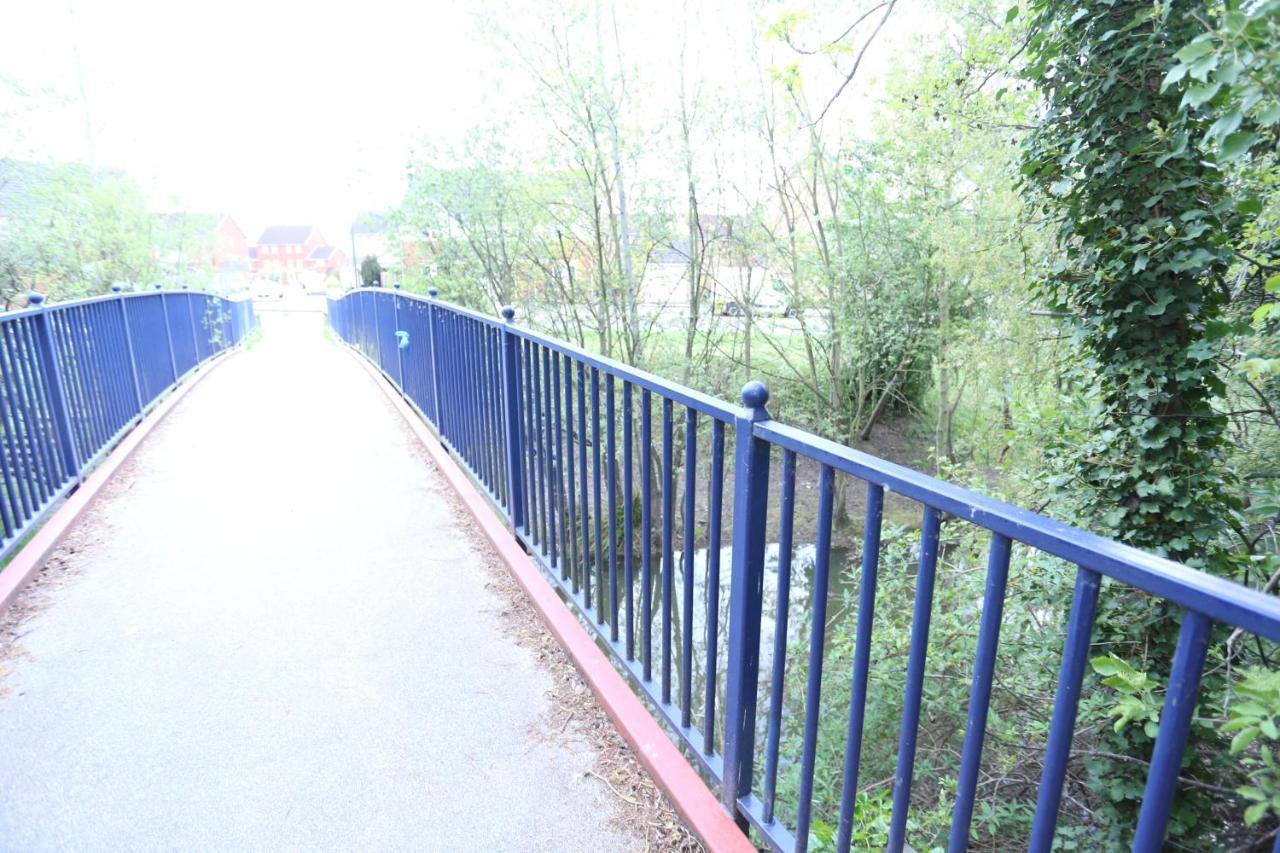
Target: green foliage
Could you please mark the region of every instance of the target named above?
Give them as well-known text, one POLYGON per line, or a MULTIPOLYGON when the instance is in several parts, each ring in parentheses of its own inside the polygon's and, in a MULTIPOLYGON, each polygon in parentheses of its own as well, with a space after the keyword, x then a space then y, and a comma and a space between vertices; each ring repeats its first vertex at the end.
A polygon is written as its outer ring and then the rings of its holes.
POLYGON ((128 179, 77 165, 49 166, 0 160, 0 185, 8 185, 16 196, 11 214, 0 229, 0 295, 7 303, 17 295, 38 288, 54 299, 64 300, 109 292, 112 283, 148 284, 160 270, 156 261, 155 224, 137 187, 128 179))
POLYGON ((1050 106, 1046 120, 1029 138, 1023 171, 1039 205, 1057 224, 1059 245, 1072 248, 1047 273, 1040 287, 1056 306, 1073 314, 1075 332, 1088 356, 1085 379, 1098 389, 1092 441, 1085 447, 1072 447, 1062 460, 1084 519, 1136 545, 1183 561, 1223 568, 1214 546, 1235 503, 1224 488, 1220 461, 1227 420, 1211 405, 1223 388, 1216 361, 1228 327, 1220 321, 1227 296, 1222 283, 1231 261, 1230 235, 1236 224, 1223 173, 1200 150, 1208 122, 1187 113, 1177 92, 1157 93, 1169 56, 1168 44, 1188 40, 1200 27, 1188 14, 1198 3, 1159 5, 1102 1, 1082 4, 1043 2, 1031 6, 1036 16, 1029 74, 1044 86, 1050 106))
MULTIPOLYGON (((1069 326, 1083 356, 1072 377, 1093 403, 1087 432, 1050 450, 1059 472, 1054 481, 1076 520, 1142 548, 1228 576, 1247 577, 1234 541, 1244 504, 1232 469, 1226 464, 1233 421, 1218 403, 1232 393, 1222 366, 1237 345, 1230 276, 1243 217, 1257 211, 1233 196, 1230 166, 1242 160, 1272 119, 1261 103, 1257 34, 1229 3, 1223 30, 1206 30, 1200 2, 1033 2, 1027 73, 1048 101, 1045 119, 1028 137, 1023 164, 1024 186, 1055 227, 1061 254, 1037 286, 1054 307, 1070 316, 1069 326)), ((1109 698, 1085 700, 1080 713, 1087 727, 1104 715, 1118 717, 1109 732, 1098 732, 1088 768, 1092 792, 1106 792, 1095 817, 1116 845, 1137 815, 1148 753, 1158 718, 1157 679, 1145 671, 1168 666, 1177 629, 1166 606, 1118 589, 1103 599, 1096 631, 1114 653, 1093 663, 1109 698)), ((1202 832, 1215 821, 1212 798, 1179 796, 1170 833, 1182 845, 1207 843, 1202 832)), ((1215 728, 1193 725, 1188 755, 1190 774, 1231 772, 1219 762, 1224 744, 1215 728)), ((1212 671, 1204 685, 1210 696, 1224 684, 1212 671)))
POLYGON ((1259 142, 1274 144, 1280 123, 1280 0, 1233 0, 1218 6, 1212 23, 1205 22, 1205 29, 1174 53, 1174 61, 1161 83, 1161 92, 1177 84, 1182 84, 1182 108, 1212 120, 1203 138, 1203 145, 1222 165, 1240 161, 1259 142))
POLYGON ((1235 689, 1240 698, 1229 706, 1229 717, 1221 730, 1233 734, 1230 750, 1232 755, 1244 755, 1243 763, 1247 770, 1250 784, 1239 787, 1238 793, 1250 803, 1243 816, 1246 825, 1253 826, 1269 813, 1280 814, 1280 767, 1275 750, 1280 744, 1280 727, 1276 724, 1280 717, 1280 672, 1257 668, 1246 671, 1235 689))
POLYGON ((1119 732, 1131 723, 1138 723, 1147 737, 1154 740, 1158 732, 1161 704, 1154 692, 1159 685, 1144 672, 1138 672, 1125 661, 1113 655, 1093 659, 1091 663, 1093 671, 1102 677, 1101 684, 1112 688, 1119 694, 1119 698, 1111 713, 1117 717, 1113 730, 1119 732))

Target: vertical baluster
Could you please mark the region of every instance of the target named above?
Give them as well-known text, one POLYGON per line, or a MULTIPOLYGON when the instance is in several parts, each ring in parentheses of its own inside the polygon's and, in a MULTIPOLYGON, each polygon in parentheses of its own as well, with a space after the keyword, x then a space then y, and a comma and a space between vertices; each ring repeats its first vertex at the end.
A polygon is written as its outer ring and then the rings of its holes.
POLYGON ((529 487, 532 528, 531 542, 540 547, 544 545, 543 530, 543 481, 540 477, 542 440, 538 414, 540 403, 538 399, 538 346, 530 341, 525 341, 525 367, 527 371, 525 379, 525 404, 527 411, 526 417, 529 421, 529 487))
MULTIPOLYGON (((171 380, 169 385, 176 384, 179 375, 174 343, 174 336, 169 317, 168 302, 165 294, 161 292, 159 296, 161 311, 164 323, 166 341, 168 349, 171 372, 171 380)), ((156 284, 156 290, 160 290, 162 285, 156 284)))
POLYGON ((27 320, 11 324, 15 366, 19 373, 18 385, 24 406, 24 424, 30 447, 27 455, 38 478, 31 482, 36 488, 36 510, 59 489, 64 482, 75 476, 75 471, 65 457, 60 456, 58 429, 47 407, 47 399, 42 392, 40 363, 30 339, 34 333, 27 320))
POLYGON ((673 628, 672 620, 674 569, 673 525, 674 507, 673 426, 673 405, 671 399, 663 397, 662 404, 662 547, 660 572, 661 578, 661 635, 662 647, 661 694, 663 703, 671 703, 672 638, 673 628))
POLYGON ((81 450, 80 464, 90 456, 94 438, 89 429, 89 409, 83 402, 82 390, 78 381, 79 363, 70 341, 72 331, 67 329, 64 317, 60 314, 48 316, 53 355, 59 370, 72 442, 81 450))
POLYGON ((588 443, 586 428, 586 369, 583 363, 579 362, 577 372, 577 424, 579 455, 579 477, 583 564, 582 571, 583 600, 585 607, 590 608, 592 601, 591 573, 590 516, 588 498, 589 488, 587 471, 588 443))
POLYGON ((571 554, 570 572, 571 588, 574 595, 578 594, 583 563, 586 559, 585 551, 579 548, 579 526, 576 475, 576 459, 582 452, 580 432, 576 432, 574 427, 575 419, 573 368, 574 360, 566 356, 564 360, 565 420, 567 456, 566 470, 570 550, 571 554))
POLYGON ((544 447, 547 455, 546 488, 546 501, 548 525, 548 540, 550 556, 550 565, 553 570, 559 566, 558 533, 556 522, 556 497, 557 491, 555 485, 557 460, 554 453, 553 430, 553 412, 550 363, 550 351, 546 348, 542 348, 543 394, 545 405, 546 434, 544 447))
POLYGON ((949 846, 950 853, 963 853, 967 848, 988 713, 1010 557, 1011 541, 1001 534, 992 533, 984 599, 968 713, 949 846))
POLYGON ((15 356, 10 345, 11 334, 19 321, 0 322, 0 391, 4 392, 0 399, 5 405, 0 411, 0 416, 11 467, 6 466, 4 472, 16 518, 15 529, 32 516, 40 502, 35 496, 30 479, 30 466, 23 464, 24 460, 30 458, 28 449, 23 446, 29 427, 21 396, 21 377, 15 363, 15 356))
POLYGON ((641 503, 641 609, 642 641, 641 645, 643 677, 646 682, 652 681, 652 484, 653 480, 652 461, 652 430, 651 391, 644 389, 641 396, 641 438, 642 468, 641 503))
POLYGON ((616 422, 614 377, 611 373, 605 375, 606 417, 606 440, 608 499, 608 532, 609 614, 611 640, 616 643, 619 639, 619 596, 618 583, 617 520, 618 480, 616 446, 616 422))
POLYGON ((706 595, 707 605, 705 646, 706 652, 705 669, 703 736, 703 752, 708 755, 715 753, 715 720, 719 633, 720 573, 723 497, 724 423, 718 419, 712 419, 712 448, 709 503, 706 595))
POLYGON ((8 398, 7 382, 8 373, 0 356, 0 522, 3 526, 3 535, 0 539, 0 546, 7 545, 10 538, 15 535, 21 521, 21 514, 17 507, 17 485, 11 470, 17 459, 11 446, 9 421, 13 414, 12 406, 8 398))
POLYGON ((895 852, 904 849, 914 762, 923 689, 924 672, 937 559, 940 522, 939 512, 931 507, 925 507, 921 540, 921 548, 909 649, 909 654, 903 715, 901 726, 888 849, 895 852))
POLYGON ((623 523, 624 539, 623 543, 625 630, 626 660, 635 661, 634 612, 634 563, 633 498, 634 493, 633 470, 632 384, 624 381, 622 391, 623 427, 623 523))
POLYGON ((556 493, 554 504, 560 523, 559 538, 558 542, 562 560, 561 580, 567 581, 573 569, 573 562, 569 531, 570 520, 565 515, 564 463, 565 457, 561 379, 561 355, 557 352, 552 355, 551 371, 553 380, 554 418, 554 433, 555 437, 554 452, 556 463, 555 489, 556 493))
POLYGON ((599 370, 591 368, 591 421, 593 456, 593 476, 594 552, 596 571, 596 621, 599 626, 604 624, 606 609, 606 581, 604 575, 603 542, 602 481, 602 455, 600 428, 601 420, 599 370))
POLYGON ((401 318, 401 308, 399 291, 402 283, 396 281, 392 295, 393 343, 395 347, 396 383, 401 392, 405 393, 403 350, 400 345, 399 332, 403 330, 401 318))
POLYGON ((734 816, 739 814, 738 799, 752 790, 761 614, 763 596, 765 537, 768 492, 769 444, 754 435, 755 423, 770 419, 767 410, 768 390, 761 382, 750 382, 742 389, 743 408, 735 418, 734 497, 729 629, 727 660, 723 777, 721 781, 721 803, 734 816))
POLYGON ((471 320, 470 344, 473 382, 471 395, 474 399, 474 415, 476 423, 476 473, 481 485, 492 489, 492 474, 490 453, 492 446, 488 425, 488 406, 484 336, 485 326, 477 320, 471 320))
POLYGON ((1078 568, 1054 704, 1029 847, 1033 853, 1051 853, 1059 805, 1071 747, 1083 676, 1087 663, 1101 579, 1097 572, 1082 567, 1078 568))
POLYGON ((30 512, 26 505, 26 495, 16 476, 20 459, 16 444, 14 430, 18 418, 17 409, 10 386, 14 374, 8 364, 5 330, 10 322, 0 321, 0 477, 3 481, 5 500, 0 501, 6 511, 7 538, 16 532, 30 512))
POLYGON ((1212 622, 1207 616, 1190 610, 1184 612, 1151 763, 1148 773, 1133 846, 1133 851, 1158 851, 1162 849, 1179 776, 1181 763, 1195 706, 1205 659, 1212 622))
POLYGON ((866 517, 865 523, 853 670, 850 691, 850 712, 847 730, 841 804, 836 849, 840 853, 850 850, 865 715, 874 612, 878 573, 878 563, 883 514, 884 488, 878 484, 868 483, 866 517))
MULTIPOLYGON (((442 423, 438 371, 438 348, 436 339, 437 289, 431 287, 428 291, 429 302, 426 307, 426 319, 430 381, 431 407, 428 411, 439 434, 444 436, 444 428, 442 423)), ((504 377, 504 387, 512 402, 518 402, 518 368, 519 356, 518 339, 510 328, 514 323, 515 312, 512 306, 503 306, 501 312, 504 322, 503 330, 504 368, 516 368, 504 377)), ((513 488, 513 502, 508 508, 513 518, 513 527, 519 527, 524 523, 523 507, 514 503, 514 497, 519 493, 513 488)), ((508 438, 519 435, 518 419, 514 425, 509 421, 515 411, 509 405, 505 411, 508 419, 507 428, 508 438)), ((508 464, 517 457, 518 447, 511 447, 508 452, 508 464)), ((509 472, 509 487, 515 485, 509 472)))
POLYGON ((44 395, 48 403, 58 442, 61 456, 65 462, 69 479, 81 480, 82 458, 74 436, 74 425, 67 395, 64 389, 62 371, 56 355, 56 340, 53 325, 47 308, 43 307, 44 296, 34 293, 29 296, 30 303, 40 309, 32 318, 36 348, 38 352, 38 363, 44 375, 44 395))
POLYGON ((820 472, 815 571, 812 584, 808 674, 806 689, 804 733, 800 774, 800 788, 797 812, 796 853, 805 853, 808 846, 816 756, 818 719, 820 710, 822 669, 823 664, 831 550, 831 531, 833 508, 834 472, 830 466, 823 465, 820 472))
POLYGON ((501 391, 501 369, 500 328, 494 327, 489 330, 488 341, 489 363, 489 390, 491 402, 490 427, 494 442, 493 448, 495 477, 494 492, 501 506, 509 502, 506 445, 502 424, 501 391))
POLYGON ((694 566, 695 550, 695 516, 697 441, 697 412, 692 408, 686 406, 685 435, 684 485, 682 549, 681 655, 680 689, 681 723, 683 727, 690 727, 692 718, 693 621, 694 566))
POLYGON ((116 284, 111 288, 116 295, 115 301, 120 319, 125 349, 125 354, 131 380, 135 406, 133 411, 134 415, 140 416, 144 408, 144 402, 142 386, 129 318, 129 305, 122 293, 122 285, 116 284))
MULTIPOLYGON (((514 319, 514 309, 505 306, 501 311, 505 322, 501 332, 503 353, 502 368, 503 396, 503 417, 506 441, 507 510, 514 534, 525 524, 520 462, 522 455, 522 444, 519 413, 521 406, 519 390, 519 342, 517 336, 509 329, 514 319)), ((428 324, 431 317, 432 305, 428 304, 428 324)), ((434 356, 432 356, 432 375, 434 383, 434 356)), ((436 401, 435 392, 433 388, 433 409, 436 401)), ((436 424, 439 430, 438 412, 436 424)))
POLYGON ((766 823, 771 823, 774 818, 779 747, 784 697, 784 685, 789 618, 789 601, 793 555, 796 456, 793 451, 785 450, 782 461, 782 492, 780 500, 780 527, 778 549, 778 568, 771 672, 762 796, 763 816, 766 823))

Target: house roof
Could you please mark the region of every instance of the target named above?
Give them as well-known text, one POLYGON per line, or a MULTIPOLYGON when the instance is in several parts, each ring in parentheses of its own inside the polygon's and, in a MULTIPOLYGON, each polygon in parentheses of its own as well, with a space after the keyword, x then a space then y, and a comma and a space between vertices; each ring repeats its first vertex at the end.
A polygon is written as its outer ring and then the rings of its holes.
POLYGON ((309 225, 298 225, 296 226, 269 226, 262 233, 257 242, 260 245, 288 245, 305 243, 315 229, 309 225))
POLYGON ((333 246, 324 245, 314 248, 309 256, 309 260, 326 260, 332 255, 335 250, 333 246))

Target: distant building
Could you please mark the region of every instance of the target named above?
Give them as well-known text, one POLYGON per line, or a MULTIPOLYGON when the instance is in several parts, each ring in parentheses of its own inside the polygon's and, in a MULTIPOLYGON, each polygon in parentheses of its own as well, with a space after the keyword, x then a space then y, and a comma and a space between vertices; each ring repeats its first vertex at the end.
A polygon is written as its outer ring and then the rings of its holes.
POLYGON ((319 230, 311 225, 293 226, 270 226, 263 231, 256 244, 250 251, 251 264, 257 274, 278 280, 282 285, 295 285, 312 288, 321 286, 325 279, 346 280, 347 258, 341 249, 328 244, 319 230))
POLYGON ((315 248, 308 258, 314 272, 320 273, 326 278, 335 278, 341 280, 346 276, 348 259, 341 248, 326 245, 315 248))
POLYGON ((155 229, 156 260, 172 275, 190 274, 197 278, 211 272, 216 290, 228 292, 248 285, 251 266, 248 241, 244 232, 230 215, 184 212, 156 214, 155 229))
MULTIPOLYGON (((700 219, 703 235, 700 263, 701 287, 705 308, 717 314, 737 315, 750 306, 755 313, 789 313, 792 299, 782 278, 767 268, 763 260, 748 253, 737 233, 735 218, 718 215, 706 215, 700 219)), ((639 303, 648 312, 653 313, 688 306, 693 250, 686 236, 656 249, 644 269, 639 291, 639 303)))

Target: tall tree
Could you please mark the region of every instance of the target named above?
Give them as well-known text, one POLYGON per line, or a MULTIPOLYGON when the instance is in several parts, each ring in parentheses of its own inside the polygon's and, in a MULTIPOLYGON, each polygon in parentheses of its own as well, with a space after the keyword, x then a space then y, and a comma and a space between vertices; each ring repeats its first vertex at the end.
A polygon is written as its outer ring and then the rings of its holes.
MULTIPOLYGON (((1092 427, 1057 455, 1062 478, 1078 519, 1133 545, 1221 573, 1233 571, 1224 533, 1240 504, 1222 461, 1229 419, 1213 405, 1224 389, 1217 360, 1229 325, 1223 322, 1236 212, 1217 153, 1204 144, 1209 121, 1184 109, 1181 93, 1161 89, 1175 52, 1201 32, 1199 0, 1153 3, 1136 0, 1035 0, 1031 5, 1028 74, 1044 95, 1047 112, 1026 143, 1023 170, 1032 199, 1056 226, 1060 255, 1038 287, 1069 320, 1080 345, 1079 387, 1093 399, 1092 427)), ((1097 630, 1113 651, 1139 659, 1141 669, 1166 670, 1177 630, 1176 613, 1135 595, 1107 595, 1097 630)), ((1154 729, 1132 726, 1119 730, 1108 749, 1138 761, 1092 763, 1096 789, 1109 793, 1107 832, 1118 834, 1131 825, 1142 795, 1142 764, 1148 757, 1154 729)), ((1186 797, 1175 811, 1173 833, 1191 834, 1205 809, 1205 798, 1186 797)))

